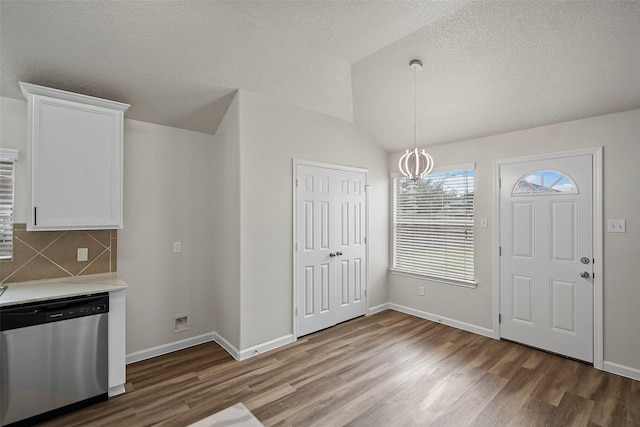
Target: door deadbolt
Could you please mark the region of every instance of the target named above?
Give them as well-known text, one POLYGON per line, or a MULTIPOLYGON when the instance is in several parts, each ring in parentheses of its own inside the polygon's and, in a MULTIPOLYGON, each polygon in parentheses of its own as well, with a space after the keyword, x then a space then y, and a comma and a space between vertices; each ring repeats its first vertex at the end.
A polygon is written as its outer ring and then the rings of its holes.
POLYGON ((586 257, 582 257, 580 260, 581 263, 584 264, 589 264, 590 262, 590 258, 586 257))

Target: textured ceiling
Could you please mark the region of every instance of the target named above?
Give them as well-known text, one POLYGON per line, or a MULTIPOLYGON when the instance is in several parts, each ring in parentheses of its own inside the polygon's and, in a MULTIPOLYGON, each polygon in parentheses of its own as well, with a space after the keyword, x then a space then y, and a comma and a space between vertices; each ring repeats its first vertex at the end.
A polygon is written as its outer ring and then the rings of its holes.
POLYGON ((422 59, 425 68, 417 74, 418 96, 418 143, 423 146, 462 140, 610 113, 640 108, 640 1, 512 1, 508 2, 474 2, 439 21, 425 27, 355 63, 352 68, 355 121, 392 152, 407 148, 413 144, 414 75, 407 65, 413 56, 422 59))
POLYGON ((0 1, 0 95, 21 99, 18 80, 130 103, 129 118, 214 134, 237 88, 254 91, 327 114, 354 121, 390 151, 398 151, 413 144, 413 75, 407 65, 411 58, 421 58, 425 66, 418 76, 419 145, 437 144, 625 110, 640 108, 640 1, 242 1, 0 1))

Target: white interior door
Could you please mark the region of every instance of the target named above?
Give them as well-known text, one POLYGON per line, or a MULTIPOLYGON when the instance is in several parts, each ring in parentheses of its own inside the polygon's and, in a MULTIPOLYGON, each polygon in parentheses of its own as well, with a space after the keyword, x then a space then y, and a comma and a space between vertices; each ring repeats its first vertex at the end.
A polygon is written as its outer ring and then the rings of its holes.
POLYGON ((365 193, 366 173, 308 165, 296 165, 296 237, 295 272, 297 336, 305 335, 365 314, 366 264, 365 233, 366 204, 365 193))
POLYGON ((500 310, 501 316, 500 333, 501 337, 592 363, 594 355, 593 298, 593 163, 591 154, 571 157, 500 165, 500 183, 500 310))

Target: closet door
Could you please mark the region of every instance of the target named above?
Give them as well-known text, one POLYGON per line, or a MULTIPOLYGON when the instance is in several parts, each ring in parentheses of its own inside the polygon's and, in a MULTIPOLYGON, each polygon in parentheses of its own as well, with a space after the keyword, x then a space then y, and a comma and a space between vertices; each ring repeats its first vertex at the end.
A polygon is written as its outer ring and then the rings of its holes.
POLYGON ((295 211, 295 268, 294 293, 296 297, 295 309, 297 336, 305 335, 365 314, 366 268, 365 224, 366 214, 366 199, 365 194, 366 172, 343 168, 296 164, 295 211))

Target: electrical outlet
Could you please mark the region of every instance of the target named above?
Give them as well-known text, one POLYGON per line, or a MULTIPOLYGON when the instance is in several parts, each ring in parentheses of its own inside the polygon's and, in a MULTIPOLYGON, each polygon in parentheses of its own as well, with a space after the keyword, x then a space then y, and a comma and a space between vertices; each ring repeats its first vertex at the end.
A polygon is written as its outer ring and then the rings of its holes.
POLYGON ((77 261, 80 262, 84 262, 88 261, 88 248, 77 248, 77 261))
POLYGON ((424 296, 425 294, 425 288, 424 286, 420 286, 418 289, 418 292, 419 296, 424 296))
POLYGON ((176 317, 174 317, 174 333, 185 331, 190 329, 190 319, 188 314, 184 315, 183 315, 176 317))
POLYGON ((181 253, 182 251, 182 246, 181 242, 173 242, 173 252, 176 253, 181 253))

